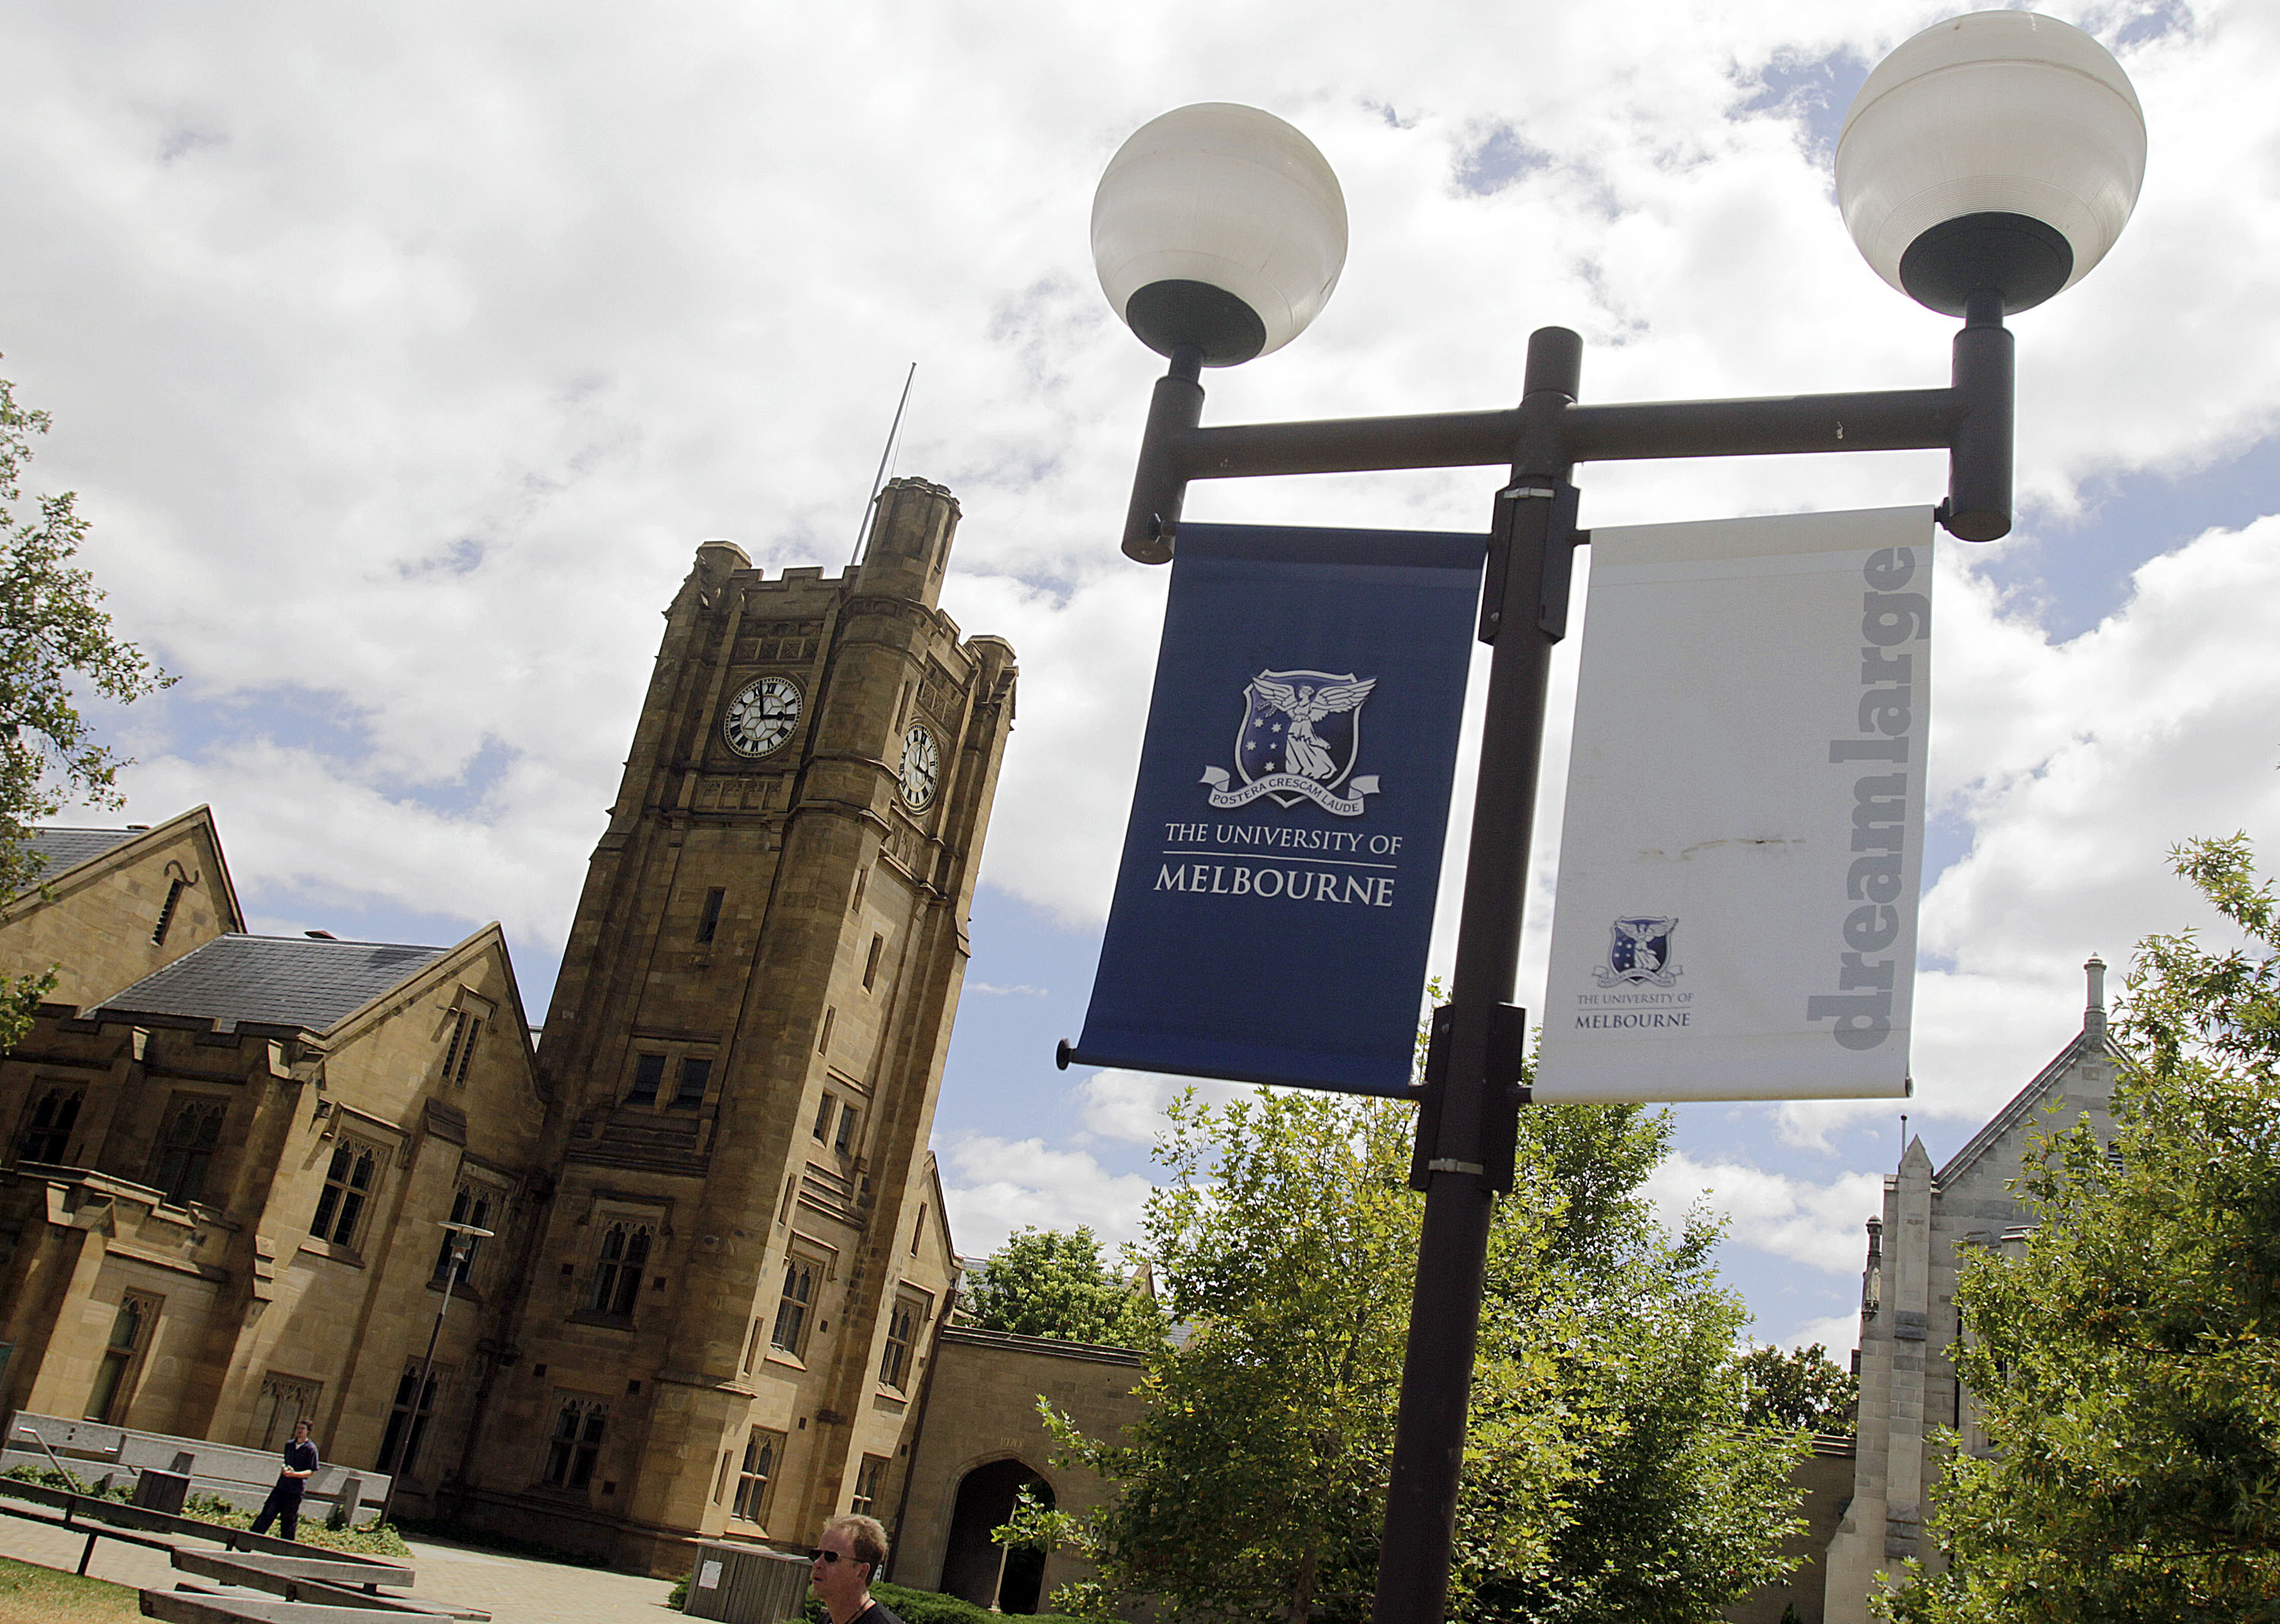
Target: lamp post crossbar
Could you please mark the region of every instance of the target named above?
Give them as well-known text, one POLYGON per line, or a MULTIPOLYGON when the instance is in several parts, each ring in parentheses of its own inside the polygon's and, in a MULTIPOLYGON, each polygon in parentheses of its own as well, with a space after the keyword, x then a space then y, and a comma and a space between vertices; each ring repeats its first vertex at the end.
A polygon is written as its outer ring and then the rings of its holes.
MULTIPOLYGON (((1553 442, 1545 456, 1562 463, 1937 449, 1952 453, 1951 496, 1942 521, 1967 540, 1992 540, 2009 530, 2014 345, 1997 306, 1976 308, 1955 341, 1952 383, 1943 388, 1692 401, 1580 404, 1569 396, 1535 432, 1553 442)), ((1148 564, 1168 561, 1187 484, 1200 480, 1487 466, 1521 461, 1524 414, 1521 409, 1201 427, 1200 358, 1183 347, 1158 384, 1141 450, 1122 545, 1128 555, 1148 564)))

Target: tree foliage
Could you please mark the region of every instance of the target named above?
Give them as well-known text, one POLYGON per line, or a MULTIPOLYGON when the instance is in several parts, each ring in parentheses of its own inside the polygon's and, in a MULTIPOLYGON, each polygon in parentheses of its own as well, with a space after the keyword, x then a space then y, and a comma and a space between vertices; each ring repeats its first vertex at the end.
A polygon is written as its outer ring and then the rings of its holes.
MULTIPOLYGON (((1185 1338, 1151 1356, 1144 1418, 1119 1439, 1096 1438, 1046 1410, 1063 1454, 1112 1480, 1117 1497, 1090 1518, 1032 1513, 1009 1536, 1069 1540, 1100 1566, 1100 1582, 1056 1597, 1065 1610, 1112 1617, 1120 1597, 1152 1593, 1180 1618, 1358 1620, 1369 1613, 1422 1205, 1407 1185, 1413 1110, 1398 1103, 1261 1091, 1218 1109, 1183 1100, 1156 1153, 1168 1175, 1150 1204, 1146 1247, 1185 1338)), ((1468 1620, 1703 1620, 1781 1570, 1775 1551, 1794 1505, 1785 1483, 1796 1439, 1743 1427, 1743 1389, 1729 1354, 1743 1311, 1711 1281, 1706 1225, 1669 1238, 1637 1192, 1667 1146, 1668 1119, 1631 1107, 1560 1106, 1524 1112, 1518 1189, 1498 1205, 1463 1478, 1451 1617, 1468 1620)))
POLYGON ((2110 1146, 2081 1123, 2041 1136, 2020 1183, 2038 1225, 2018 1256, 1983 1255, 1967 1267, 1957 1294, 1968 1335, 1958 1358, 1989 1447, 1951 1464, 1935 1528, 1947 1570, 1914 1574, 1891 1607, 1908 1624, 2006 1624, 2014 1620, 2280 1620, 2280 920, 2271 884, 2258 884, 2246 838, 2195 842, 2173 853, 2175 866, 2245 938, 2243 948, 2215 953, 2190 931, 2145 940, 2130 971, 2117 1038, 2125 1058, 2110 1146))
MULTIPOLYGON (((113 781, 123 762, 96 741, 78 707, 78 693, 89 689, 118 704, 128 703, 171 682, 133 644, 116 637, 90 573, 71 564, 89 529, 70 492, 40 497, 27 508, 20 494, 21 468, 32 455, 31 436, 49 431, 48 414, 19 406, 8 381, 0 378, 0 901, 17 897, 37 881, 40 859, 29 842, 33 824, 76 802, 111 807, 121 804, 113 781)), ((0 986, 0 1048, 12 1043, 26 1029, 40 998, 53 986, 52 974, 34 974, 0 986)))
POLYGON ((1858 1378, 1829 1359, 1822 1344, 1791 1350, 1773 1346, 1754 1346, 1737 1362, 1747 1387, 1745 1422, 1752 1426, 1804 1429, 1813 1433, 1850 1436, 1855 1430, 1858 1400, 1858 1378))
POLYGON ((981 1328, 1030 1336, 1130 1348, 1152 1347, 1164 1337, 1163 1313, 1151 1297, 1106 1266, 1099 1242, 1088 1227, 1065 1233, 1028 1227, 1017 1232, 976 1273, 966 1290, 966 1311, 981 1328))

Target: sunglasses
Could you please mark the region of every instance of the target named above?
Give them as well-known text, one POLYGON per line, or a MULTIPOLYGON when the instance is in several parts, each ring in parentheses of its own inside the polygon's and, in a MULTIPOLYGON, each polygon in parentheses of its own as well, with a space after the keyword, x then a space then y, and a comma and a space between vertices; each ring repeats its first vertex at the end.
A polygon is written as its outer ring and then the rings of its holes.
POLYGON ((843 1559, 852 1563, 861 1562, 859 1559, 828 1549, 818 1549, 813 1552, 813 1559, 827 1565, 835 1565, 843 1559))

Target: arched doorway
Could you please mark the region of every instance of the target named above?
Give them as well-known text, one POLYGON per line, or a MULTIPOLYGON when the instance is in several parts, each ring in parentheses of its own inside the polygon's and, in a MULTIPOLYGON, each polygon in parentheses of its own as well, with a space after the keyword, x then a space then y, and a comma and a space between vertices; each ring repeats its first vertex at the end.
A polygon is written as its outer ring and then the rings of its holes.
POLYGON ((1018 1492, 1025 1487, 1048 1509, 1056 1504, 1052 1489, 1041 1474, 1017 1458, 990 1462, 967 1473, 958 1488, 939 1589, 984 1607, 995 1597, 999 1612, 1029 1614, 1038 1608, 1044 1559, 1043 1551, 1004 1551, 991 1542, 990 1533, 1011 1517, 1018 1492))

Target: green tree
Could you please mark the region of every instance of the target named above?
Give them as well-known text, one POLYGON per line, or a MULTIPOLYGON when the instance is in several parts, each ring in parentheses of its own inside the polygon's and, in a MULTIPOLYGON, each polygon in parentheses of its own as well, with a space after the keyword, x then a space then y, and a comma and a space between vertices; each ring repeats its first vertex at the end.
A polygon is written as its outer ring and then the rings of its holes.
MULTIPOLYGON (((118 704, 130 702, 171 682, 134 645, 115 636, 91 574, 71 563, 88 531, 71 492, 41 497, 27 510, 20 493, 21 466, 32 457, 31 436, 49 431, 49 415, 18 404, 10 381, 0 378, 0 902, 19 896, 38 881, 41 861, 30 841, 33 825, 75 802, 104 806, 121 804, 113 780, 123 762, 97 742, 78 707, 78 695, 89 689, 118 704)), ((40 999, 55 985, 51 971, 0 982, 0 1048, 13 1044, 28 1028, 40 999)))
MULTIPOLYGON (((1121 1439, 1092 1438, 1047 1410, 1062 1451, 1114 1482, 1117 1497, 1093 1517, 1018 1517, 1011 1536, 1071 1540, 1101 1567, 1098 1583, 1062 1591, 1056 1605, 1105 1618, 1123 1595, 1155 1594, 1184 1619, 1358 1620, 1369 1612, 1422 1201, 1407 1186, 1413 1109, 1398 1103, 1263 1091, 1216 1110, 1183 1100, 1156 1153, 1169 1176, 1150 1204, 1146 1246, 1184 1337, 1150 1358, 1144 1417, 1121 1439)), ((1742 1311, 1709 1277, 1710 1230, 1698 1221, 1675 1241, 1658 1226, 1637 1189, 1668 1147, 1668 1118, 1630 1107, 1539 1106, 1524 1112, 1515 1195, 1498 1204, 1461 1497, 1452 1617, 1467 1620, 1702 1620, 1780 1570, 1775 1551, 1794 1502, 1784 1482, 1796 1440, 1742 1427, 1743 1390, 1729 1354, 1742 1311)))
POLYGON ((1104 1262, 1099 1241, 1086 1226, 1067 1233, 1029 1228, 1017 1231, 976 1273, 967 1289, 964 1305, 981 1328, 1032 1336, 1122 1347, 1146 1348, 1164 1336, 1163 1312, 1145 1291, 1122 1279, 1104 1262))
POLYGON ((2191 931, 2146 939, 2133 963, 2117 1035, 2124 1058, 2110 1145, 2079 1121, 2041 1135, 2019 1184, 2038 1225, 2016 1257, 1983 1253, 1966 1268, 1957 1295, 1968 1335, 1957 1358, 1989 1449, 1955 1458, 1942 1485, 1934 1531, 1948 1566, 1936 1576, 1917 1569, 1891 1605, 1895 1618, 1918 1624, 2280 1619, 2280 924, 2271 883, 2258 884, 2247 839, 2193 842, 2173 853, 2174 865, 2242 935, 2244 947, 2215 953, 2191 931))
POLYGON ((1736 1362, 1749 1392, 1744 1417, 1747 1425, 1800 1429, 1814 1433, 1849 1436, 1855 1431, 1858 1399, 1858 1379, 1829 1360, 1822 1343, 1788 1351, 1775 1346, 1754 1346, 1736 1362))

